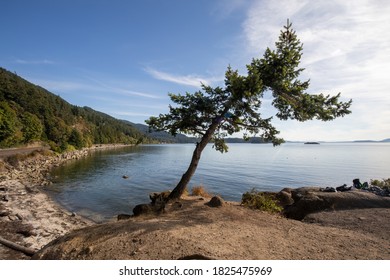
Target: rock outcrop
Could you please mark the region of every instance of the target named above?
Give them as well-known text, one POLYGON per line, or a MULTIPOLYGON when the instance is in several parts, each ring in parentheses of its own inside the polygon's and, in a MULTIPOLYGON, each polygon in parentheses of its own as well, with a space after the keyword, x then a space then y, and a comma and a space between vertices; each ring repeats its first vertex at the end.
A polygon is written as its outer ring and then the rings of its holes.
POLYGON ((286 217, 298 220, 303 220, 307 214, 324 211, 370 208, 390 208, 390 197, 384 197, 373 194, 373 193, 360 190, 354 190, 343 192, 324 192, 320 191, 320 188, 312 187, 302 187, 304 188, 290 189, 285 189, 278 193, 277 196, 285 210, 284 213, 286 217))

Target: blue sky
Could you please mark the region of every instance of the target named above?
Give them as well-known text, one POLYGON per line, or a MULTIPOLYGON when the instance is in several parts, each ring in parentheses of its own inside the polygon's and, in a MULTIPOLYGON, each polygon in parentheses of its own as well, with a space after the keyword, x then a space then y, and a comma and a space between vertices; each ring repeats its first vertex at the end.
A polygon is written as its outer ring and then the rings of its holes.
MULTIPOLYGON (((331 122, 308 121, 304 123, 275 120, 274 124, 281 132, 281 136, 288 140, 339 140, 372 139, 379 140, 390 137, 390 78, 390 2, 386 0, 281 0, 275 1, 251 0, 135 0, 131 1, 107 0, 60 0, 56 1, 46 0, 2 1, 0 13, 0 29, 2 38, 0 46, 0 66, 5 68, 59 95, 70 103, 81 106, 88 106, 118 118, 142 124, 149 116, 167 112, 170 101, 166 93, 196 92, 200 87, 200 82, 215 86, 223 84, 224 71, 229 64, 245 75, 245 66, 254 57, 262 56, 266 47, 272 47, 288 17, 304 46, 302 65, 305 69, 302 79, 311 78, 310 93, 336 94, 341 91, 343 100, 353 99, 352 114, 331 122)), ((270 116, 276 113, 266 98, 262 110, 264 116, 270 116)))

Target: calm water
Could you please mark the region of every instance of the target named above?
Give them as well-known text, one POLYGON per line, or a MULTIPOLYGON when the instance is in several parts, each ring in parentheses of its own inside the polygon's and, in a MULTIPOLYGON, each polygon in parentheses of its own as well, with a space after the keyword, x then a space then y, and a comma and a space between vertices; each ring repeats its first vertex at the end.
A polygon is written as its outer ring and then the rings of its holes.
MULTIPOLYGON (((189 186, 204 185, 209 192, 222 195, 226 200, 240 200, 242 193, 252 189, 277 191, 285 187, 318 186, 338 186, 345 183, 351 186, 353 178, 359 178, 363 181, 390 177, 390 143, 338 143, 315 145, 293 144, 288 143, 278 147, 266 144, 229 144, 229 153, 221 154, 208 146, 203 153, 198 169, 189 186)), ((99 152, 89 157, 58 168, 53 171, 54 184, 48 188, 48 192, 57 201, 69 210, 97 221, 103 221, 121 213, 132 213, 132 209, 136 204, 148 202, 148 193, 170 189, 176 185, 188 166, 194 147, 193 143, 180 145, 149 145, 99 152), (122 179, 125 174, 129 179, 122 179)))

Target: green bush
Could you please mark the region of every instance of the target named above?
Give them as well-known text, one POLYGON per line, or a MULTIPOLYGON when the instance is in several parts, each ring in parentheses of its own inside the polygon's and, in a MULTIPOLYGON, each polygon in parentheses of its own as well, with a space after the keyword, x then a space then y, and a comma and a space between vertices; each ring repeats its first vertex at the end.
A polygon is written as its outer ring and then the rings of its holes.
POLYGON ((278 200, 275 198, 275 194, 257 191, 253 189, 249 192, 247 192, 242 195, 241 205, 242 203, 242 205, 251 209, 256 209, 273 213, 280 213, 283 209, 279 204, 278 200))
POLYGON ((370 181, 370 184, 381 188, 390 188, 390 178, 386 179, 382 179, 382 180, 375 179, 370 181))

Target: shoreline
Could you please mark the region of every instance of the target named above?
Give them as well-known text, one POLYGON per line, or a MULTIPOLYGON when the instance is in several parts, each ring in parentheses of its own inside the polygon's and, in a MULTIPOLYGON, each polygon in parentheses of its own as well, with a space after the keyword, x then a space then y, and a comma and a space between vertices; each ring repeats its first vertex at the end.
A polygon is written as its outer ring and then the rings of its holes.
MULTIPOLYGON (((111 144, 106 145, 93 145, 92 147, 60 154, 56 154, 46 149, 38 147, 27 154, 22 152, 18 154, 18 149, 13 149, 14 153, 9 155, 10 150, 6 150, 8 157, 0 157, 0 237, 32 250, 37 251, 50 242, 55 239, 74 230, 96 224, 96 223, 74 213, 68 211, 50 197, 42 188, 51 184, 48 176, 52 169, 56 167, 71 161, 86 157, 97 151, 128 147, 133 145, 111 144)), ((0 243, 0 259, 29 259, 29 257, 17 253, 0 243)))

